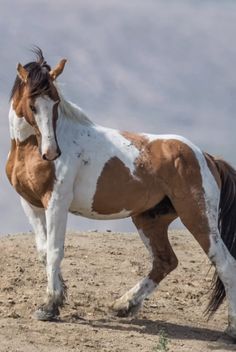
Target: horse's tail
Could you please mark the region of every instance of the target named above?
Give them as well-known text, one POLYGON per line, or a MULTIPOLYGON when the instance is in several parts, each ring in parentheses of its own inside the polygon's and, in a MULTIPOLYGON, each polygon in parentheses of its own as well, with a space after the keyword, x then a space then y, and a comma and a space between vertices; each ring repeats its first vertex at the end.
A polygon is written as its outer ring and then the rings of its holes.
MULTIPOLYGON (((218 223, 218 228, 222 239, 224 243, 228 249, 231 255, 236 259, 236 170, 232 169, 234 168, 226 162, 220 159, 211 157, 211 159, 214 163, 217 169, 220 176, 221 182, 221 189, 219 206, 218 223)), ((224 300, 225 296, 225 289, 223 284, 215 271, 212 282, 212 292, 211 296, 210 301, 206 310, 209 317, 213 315, 219 307, 224 300)))

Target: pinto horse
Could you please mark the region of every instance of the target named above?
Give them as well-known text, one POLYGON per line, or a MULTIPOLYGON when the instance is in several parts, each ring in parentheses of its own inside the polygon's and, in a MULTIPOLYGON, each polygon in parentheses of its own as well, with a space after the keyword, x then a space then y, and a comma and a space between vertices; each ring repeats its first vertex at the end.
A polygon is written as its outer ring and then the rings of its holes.
POLYGON ((9 115, 10 124, 11 148, 6 167, 7 175, 11 184, 20 195, 23 208, 35 232, 37 248, 41 261, 45 263, 48 282, 46 300, 35 313, 35 317, 40 320, 51 320, 58 317, 66 296, 66 287, 62 278, 60 266, 64 253, 64 241, 68 212, 93 219, 115 219, 131 217, 152 258, 152 269, 145 278, 114 302, 113 308, 118 316, 126 316, 138 310, 144 299, 156 289, 161 280, 177 267, 178 261, 168 239, 168 227, 178 216, 198 242, 216 268, 212 296, 208 308, 208 313, 213 315, 226 296, 228 301, 228 334, 236 338, 236 176, 235 170, 226 162, 203 152, 187 139, 176 135, 135 134, 102 127, 92 122, 77 106, 66 100, 56 85, 55 80, 63 71, 66 61, 62 59, 53 70, 45 61, 42 51, 38 48, 36 52, 36 61, 24 65, 18 64, 17 75, 11 94, 11 103, 9 115))

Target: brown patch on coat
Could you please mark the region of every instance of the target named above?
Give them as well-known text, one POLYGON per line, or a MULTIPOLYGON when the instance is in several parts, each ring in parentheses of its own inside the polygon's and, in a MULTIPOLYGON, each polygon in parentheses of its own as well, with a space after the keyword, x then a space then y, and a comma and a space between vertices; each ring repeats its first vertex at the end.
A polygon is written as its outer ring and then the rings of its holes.
MULTIPOLYGON (((138 170, 133 176, 127 166, 117 157, 112 157, 105 165, 97 183, 97 187, 92 206, 94 212, 106 215, 119 213, 123 210, 131 211, 132 214, 144 211, 146 207, 149 207, 150 199, 153 198, 149 195, 150 189, 143 182, 143 177, 140 178, 142 170, 138 170)), ((157 192, 155 196, 155 200, 159 196, 160 201, 164 195, 157 192)))
POLYGON ((183 223, 194 236, 206 253, 208 253, 210 245, 209 236, 210 232, 208 219, 206 211, 205 194, 202 183, 202 178, 199 164, 194 152, 189 146, 182 142, 174 139, 172 140, 167 140, 150 142, 152 143, 150 148, 155 172, 159 172, 166 181, 167 189, 167 195, 170 199, 178 215, 183 223), (160 154, 160 148, 162 152, 160 154))
POLYGON ((12 185, 21 196, 34 206, 47 208, 53 189, 55 178, 55 168, 53 162, 43 160, 39 152, 36 136, 32 135, 22 142, 12 140, 11 151, 6 166, 7 177, 12 185))
POLYGON ((136 168, 133 176, 129 169, 116 157, 109 160, 105 165, 97 183, 97 187, 93 204, 93 210, 100 214, 109 214, 118 213, 125 209, 131 211, 131 215, 136 215, 154 207, 157 204, 166 196, 170 199, 172 204, 178 215, 187 228, 191 231, 204 250, 208 252, 210 244, 209 239, 209 228, 200 167, 195 155, 191 148, 183 142, 174 139, 156 140, 148 143, 141 135, 121 134, 131 141, 135 146, 139 147, 140 155, 134 161, 136 168))

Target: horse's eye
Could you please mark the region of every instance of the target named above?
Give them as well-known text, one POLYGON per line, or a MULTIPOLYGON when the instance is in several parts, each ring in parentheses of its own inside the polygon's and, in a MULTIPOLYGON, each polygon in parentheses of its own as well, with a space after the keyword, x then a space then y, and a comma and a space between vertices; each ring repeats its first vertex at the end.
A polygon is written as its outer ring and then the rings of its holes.
POLYGON ((30 105, 30 108, 33 113, 36 113, 36 109, 34 105, 30 105))

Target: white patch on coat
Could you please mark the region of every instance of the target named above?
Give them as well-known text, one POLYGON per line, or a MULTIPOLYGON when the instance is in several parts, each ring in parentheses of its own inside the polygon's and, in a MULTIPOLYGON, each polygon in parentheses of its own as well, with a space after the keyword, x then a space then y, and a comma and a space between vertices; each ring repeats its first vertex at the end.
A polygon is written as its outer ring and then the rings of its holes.
MULTIPOLYGON (((61 157, 55 161, 56 171, 56 177, 60 179, 60 172, 57 171, 57 166, 60 160, 64 159, 64 165, 67 169, 69 174, 73 174, 74 179, 68 187, 73 186, 73 200, 70 208, 72 212, 76 212, 85 217, 97 219, 113 219, 126 217, 130 215, 130 211, 124 209, 120 213, 104 215, 99 214, 92 209, 93 202, 97 187, 98 180, 107 162, 115 157, 119 159, 127 167, 135 179, 137 177, 134 175, 135 167, 135 161, 139 154, 139 150, 134 146, 125 138, 118 131, 100 126, 90 123, 85 123, 86 120, 83 116, 83 124, 78 123, 81 116, 78 116, 78 120, 74 117, 70 119, 63 116, 64 108, 61 112, 60 106, 61 102, 59 105, 59 116, 57 124, 57 134, 58 144, 62 152, 61 157), (65 138, 65 130, 67 134, 67 138, 65 138)), ((67 106, 67 111, 73 110, 73 116, 76 112, 75 107, 72 105, 70 110, 67 106)), ((80 109, 76 113, 81 114, 80 109)), ((119 175, 115 175, 118 181, 119 175)), ((67 182, 66 178, 63 182, 67 182)))
POLYGON ((33 127, 26 121, 24 117, 18 117, 14 111, 12 101, 10 105, 9 115, 9 119, 10 135, 11 139, 15 139, 17 142, 17 140, 21 142, 25 141, 30 136, 35 134, 33 127))

